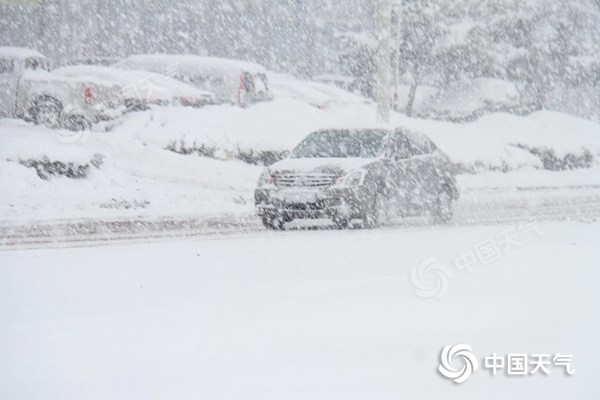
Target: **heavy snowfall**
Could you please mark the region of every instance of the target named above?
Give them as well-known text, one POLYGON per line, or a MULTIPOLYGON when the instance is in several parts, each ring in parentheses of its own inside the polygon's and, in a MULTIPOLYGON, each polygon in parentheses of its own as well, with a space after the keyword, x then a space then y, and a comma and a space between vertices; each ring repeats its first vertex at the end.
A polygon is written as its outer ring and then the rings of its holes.
POLYGON ((348 0, 181 0, 177 1, 95 0, 0 0, 0 399, 361 399, 600 398, 597 380, 600 356, 600 63, 600 2, 596 0, 348 0))

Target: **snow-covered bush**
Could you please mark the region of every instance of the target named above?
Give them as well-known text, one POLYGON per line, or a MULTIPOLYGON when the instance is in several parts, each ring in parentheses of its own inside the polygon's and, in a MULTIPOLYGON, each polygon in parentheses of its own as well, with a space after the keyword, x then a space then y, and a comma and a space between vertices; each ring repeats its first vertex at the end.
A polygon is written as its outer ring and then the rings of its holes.
POLYGON ((74 179, 82 179, 87 177, 91 167, 100 168, 103 162, 103 156, 97 153, 88 162, 82 164, 74 162, 65 162, 58 160, 51 160, 46 156, 34 159, 20 160, 19 163, 29 168, 34 168, 40 178, 46 180, 53 176, 63 176, 74 179))

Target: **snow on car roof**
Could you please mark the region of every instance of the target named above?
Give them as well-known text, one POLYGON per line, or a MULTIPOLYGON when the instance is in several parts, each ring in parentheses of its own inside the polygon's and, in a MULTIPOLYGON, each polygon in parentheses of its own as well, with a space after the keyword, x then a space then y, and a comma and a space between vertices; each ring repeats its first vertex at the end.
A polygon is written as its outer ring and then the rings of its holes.
POLYGON ((332 131, 346 131, 355 133, 362 131, 384 131, 389 134, 396 132, 400 132, 406 136, 418 138, 421 137, 428 137, 426 134, 411 127, 389 123, 382 123, 380 124, 376 124, 364 126, 359 125, 349 126, 340 125, 321 128, 311 132, 312 133, 317 133, 332 131))
POLYGON ((339 81, 347 83, 351 83, 355 81, 357 79, 351 76, 350 76, 335 74, 322 74, 314 76, 313 75, 313 80, 318 81, 339 81))
POLYGON ((68 82, 75 83, 92 84, 100 86, 111 87, 115 86, 115 83, 105 79, 101 79, 93 76, 69 76, 57 74, 43 70, 26 70, 23 74, 23 80, 31 82, 39 81, 40 82, 68 82))
POLYGON ((266 70, 263 66, 254 63, 236 60, 214 57, 209 57, 190 55, 160 54, 145 54, 130 56, 124 60, 125 64, 127 61, 137 64, 160 64, 165 67, 176 64, 178 69, 189 72, 192 71, 200 71, 208 73, 237 73, 244 72, 265 74, 266 70))
POLYGON ((347 131, 351 132, 366 131, 381 130, 385 131, 390 132, 397 128, 402 128, 391 124, 381 123, 383 124, 375 124, 363 126, 361 125, 343 125, 327 126, 323 128, 320 128, 312 132, 342 131, 347 131))
POLYGON ((45 56, 38 52, 27 48, 0 46, 0 56, 21 59, 31 57, 35 57, 46 58, 45 56))
POLYGON ((146 87, 149 89, 154 88, 155 93, 168 89, 172 91, 177 95, 189 96, 208 97, 214 96, 211 92, 199 89, 164 75, 152 72, 140 70, 125 70, 113 67, 85 65, 75 65, 58 68, 52 72, 58 75, 76 77, 92 77, 117 83, 125 87, 134 85, 138 89, 146 87))

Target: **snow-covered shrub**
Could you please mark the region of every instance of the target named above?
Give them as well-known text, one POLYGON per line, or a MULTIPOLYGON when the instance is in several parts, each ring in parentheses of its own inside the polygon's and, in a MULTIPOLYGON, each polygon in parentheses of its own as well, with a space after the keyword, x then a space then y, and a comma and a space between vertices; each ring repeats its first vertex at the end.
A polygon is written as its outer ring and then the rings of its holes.
POLYGON ((543 169, 552 171, 569 170, 583 168, 591 168, 594 163, 594 156, 588 149, 582 148, 581 153, 578 154, 570 152, 561 157, 557 155, 554 149, 546 147, 530 147, 523 145, 518 145, 516 146, 527 150, 531 153, 539 157, 543 164, 543 169))
POLYGON ((203 157, 215 158, 215 154, 217 150, 216 146, 207 145, 203 143, 199 143, 194 140, 191 144, 187 144, 184 140, 179 140, 173 141, 165 148, 176 153, 185 155, 192 154, 196 154, 203 157))
POLYGON ((30 168, 34 168, 40 178, 46 180, 53 176, 63 176, 74 179, 80 179, 87 178, 91 167, 100 168, 103 162, 103 158, 101 154, 96 153, 90 161, 84 164, 80 164, 75 162, 70 162, 52 161, 46 156, 35 159, 21 160, 20 164, 30 168))
POLYGON ((213 145, 208 145, 195 141, 189 145, 182 140, 172 141, 165 149, 183 155, 198 155, 196 156, 218 159, 236 159, 244 162, 248 164, 268 166, 284 158, 288 153, 274 150, 255 150, 251 148, 247 149, 242 149, 238 148, 234 150, 221 149, 213 145))
POLYGON ((240 160, 249 164, 267 166, 272 164, 284 158, 285 158, 286 153, 284 152, 265 150, 266 151, 256 151, 251 149, 245 151, 237 149, 239 150, 234 153, 235 158, 240 160))
POLYGON ((117 199, 113 198, 108 201, 99 205, 100 208, 111 209, 132 209, 147 208, 150 204, 150 202, 146 200, 142 201, 135 200, 117 199))

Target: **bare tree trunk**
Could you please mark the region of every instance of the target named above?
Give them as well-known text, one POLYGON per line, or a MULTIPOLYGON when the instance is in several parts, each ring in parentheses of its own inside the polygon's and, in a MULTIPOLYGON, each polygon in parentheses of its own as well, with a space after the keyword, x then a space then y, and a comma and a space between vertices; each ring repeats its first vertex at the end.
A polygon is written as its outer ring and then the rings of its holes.
POLYGON ((407 116, 411 116, 413 111, 414 102, 416 95, 417 88, 419 79, 418 78, 418 65, 415 64, 413 68, 413 73, 412 80, 409 92, 408 99, 406 107, 406 112, 407 116))
POLYGON ((408 101, 406 107, 406 112, 407 116, 411 116, 412 115, 414 102, 417 88, 417 86, 416 82, 411 83, 408 99, 408 101))
POLYGON ((390 0, 379 0, 378 15, 378 23, 379 33, 378 35, 379 43, 377 55, 377 63, 378 73, 376 97, 377 101, 377 111, 376 118, 378 123, 388 123, 390 118, 390 67, 390 31, 391 17, 390 0))

